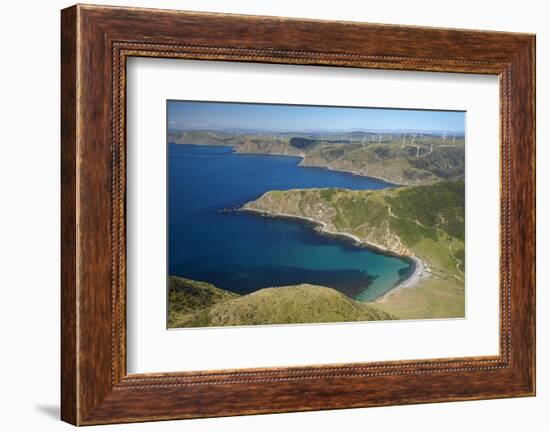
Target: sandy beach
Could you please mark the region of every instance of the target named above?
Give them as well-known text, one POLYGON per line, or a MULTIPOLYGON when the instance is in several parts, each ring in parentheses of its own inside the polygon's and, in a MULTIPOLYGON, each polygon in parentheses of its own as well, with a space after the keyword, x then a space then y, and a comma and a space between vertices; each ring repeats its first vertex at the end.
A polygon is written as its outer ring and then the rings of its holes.
POLYGON ((413 273, 407 278, 384 294, 377 298, 374 302, 385 302, 389 297, 398 293, 402 290, 415 287, 419 281, 430 276, 426 269, 424 262, 415 256, 409 256, 414 262, 415 267, 413 273))

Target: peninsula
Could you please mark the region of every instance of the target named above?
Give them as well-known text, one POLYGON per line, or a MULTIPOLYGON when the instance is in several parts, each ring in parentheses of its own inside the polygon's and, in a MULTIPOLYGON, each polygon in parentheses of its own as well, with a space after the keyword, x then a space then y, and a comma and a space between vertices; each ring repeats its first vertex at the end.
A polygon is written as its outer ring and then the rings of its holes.
POLYGON ((401 319, 448 317, 463 317, 464 311, 464 181, 454 181, 421 186, 413 186, 379 190, 309 189, 267 192, 256 200, 245 204, 241 210, 272 217, 294 217, 316 222, 320 233, 346 235, 360 244, 401 256, 409 256, 415 260, 415 271, 407 280, 377 299, 377 307, 401 319))

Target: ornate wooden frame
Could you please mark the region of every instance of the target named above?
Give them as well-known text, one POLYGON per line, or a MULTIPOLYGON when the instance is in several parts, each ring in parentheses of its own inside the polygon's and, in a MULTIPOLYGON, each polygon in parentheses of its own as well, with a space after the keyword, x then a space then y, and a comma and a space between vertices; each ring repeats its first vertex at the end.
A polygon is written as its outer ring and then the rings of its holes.
POLYGON ((78 5, 62 11, 61 43, 62 47, 62 328, 62 378, 61 419, 77 425, 374 406, 535 395, 535 35, 263 17, 78 5), (501 136, 501 306, 500 355, 493 357, 467 357, 430 360, 256 369, 128 375, 125 366, 125 64, 130 56, 293 64, 493 74, 500 76, 501 136))

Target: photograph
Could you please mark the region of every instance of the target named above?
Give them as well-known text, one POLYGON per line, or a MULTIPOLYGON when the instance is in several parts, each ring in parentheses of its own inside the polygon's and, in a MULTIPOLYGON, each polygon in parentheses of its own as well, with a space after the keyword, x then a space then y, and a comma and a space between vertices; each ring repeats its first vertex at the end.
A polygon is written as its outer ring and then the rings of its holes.
POLYGON ((188 328, 465 318, 465 173, 466 111, 344 106, 324 106, 214 101, 168 100, 166 108, 167 152, 167 328, 188 328))

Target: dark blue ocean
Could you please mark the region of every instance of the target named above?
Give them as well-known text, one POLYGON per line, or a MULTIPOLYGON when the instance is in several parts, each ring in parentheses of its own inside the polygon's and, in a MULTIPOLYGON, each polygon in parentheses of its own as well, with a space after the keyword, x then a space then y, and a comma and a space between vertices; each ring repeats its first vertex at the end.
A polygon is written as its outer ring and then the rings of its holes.
POLYGON ((257 198, 267 191, 306 188, 334 187, 352 189, 381 189, 392 185, 378 180, 317 168, 299 167, 300 157, 237 154, 229 147, 203 146, 168 144, 168 238, 168 270, 169 274, 212 283, 220 288, 243 294, 267 287, 309 283, 335 288, 352 298, 365 301, 374 299, 393 287, 410 268, 411 263, 407 260, 379 253, 356 246, 349 240, 318 234, 311 225, 290 219, 266 218, 253 214, 219 211, 225 209, 234 208, 257 198))

